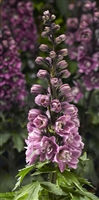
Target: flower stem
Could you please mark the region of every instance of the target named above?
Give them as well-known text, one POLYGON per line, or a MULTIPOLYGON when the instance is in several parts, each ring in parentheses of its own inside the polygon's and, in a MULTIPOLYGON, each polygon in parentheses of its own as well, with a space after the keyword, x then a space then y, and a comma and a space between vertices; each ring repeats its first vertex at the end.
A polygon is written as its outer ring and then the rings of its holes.
MULTIPOLYGON (((50 182, 54 184, 56 184, 56 173, 51 173, 50 176, 50 182)), ((55 194, 50 193, 50 196, 51 200, 55 200, 56 198, 55 199, 55 194)))

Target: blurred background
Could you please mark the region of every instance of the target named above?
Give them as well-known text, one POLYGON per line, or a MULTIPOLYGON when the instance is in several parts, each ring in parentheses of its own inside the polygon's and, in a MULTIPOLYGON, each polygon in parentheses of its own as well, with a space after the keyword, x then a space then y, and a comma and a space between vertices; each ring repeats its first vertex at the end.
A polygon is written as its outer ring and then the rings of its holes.
MULTIPOLYGON (((30 92, 31 87, 34 83, 45 84, 38 79, 36 75, 39 68, 35 62, 35 58, 38 56, 45 56, 45 54, 39 50, 39 45, 43 43, 49 44, 46 38, 41 38, 41 33, 43 29, 42 15, 45 10, 50 10, 51 13, 56 15, 56 19, 55 22, 60 25, 61 29, 58 32, 58 34, 66 34, 66 42, 61 44, 59 48, 68 48, 69 55, 65 58, 68 63, 68 68, 72 75, 63 82, 70 84, 74 97, 74 103, 78 108, 81 125, 79 130, 85 144, 85 148, 84 150, 87 154, 89 161, 85 163, 85 167, 83 175, 86 178, 95 186, 96 190, 92 189, 99 197, 99 1, 69 0, 2 0, 0 6, 0 169, 0 179, 1 181, 0 192, 6 192, 12 190, 16 182, 15 176, 17 175, 19 169, 23 168, 26 164, 25 159, 25 140, 27 136, 28 110, 35 107, 34 101, 34 97, 30 92)), ((25 184, 31 181, 31 177, 29 176, 22 182, 25 184)))

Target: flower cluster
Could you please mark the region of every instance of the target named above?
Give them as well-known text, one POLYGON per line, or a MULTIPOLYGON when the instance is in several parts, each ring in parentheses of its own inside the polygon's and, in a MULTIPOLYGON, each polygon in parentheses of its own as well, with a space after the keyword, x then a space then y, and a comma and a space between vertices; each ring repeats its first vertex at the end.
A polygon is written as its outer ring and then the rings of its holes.
MULTIPOLYGON (((66 27, 67 25, 66 40, 66 44, 68 45, 69 51, 69 56, 71 60, 76 60, 78 63, 78 74, 80 78, 87 90, 98 89, 99 89, 99 11, 96 6, 96 2, 92 2, 89 0, 83 1, 79 1, 79 0, 74 4, 70 4, 69 7, 72 16, 67 19, 66 27)), ((79 91, 79 87, 75 86, 74 89, 73 94, 74 92, 75 101, 77 101, 76 96, 76 95, 80 95, 79 99, 83 96, 82 92, 79 91), (78 89, 78 94, 77 92, 78 89)))
POLYGON ((35 95, 35 103, 42 108, 43 106, 43 110, 38 108, 31 109, 28 114, 28 118, 29 122, 27 125, 28 133, 28 137, 26 140, 27 147, 26 148, 26 161, 29 165, 35 162, 39 159, 41 161, 48 160, 54 163, 57 163, 59 167, 61 172, 63 172, 67 166, 71 168, 77 168, 78 159, 81 154, 84 145, 78 131, 80 125, 78 117, 78 110, 74 105, 70 103, 73 99, 70 86, 67 83, 63 84, 62 79, 67 78, 71 75, 67 69, 67 62, 62 58, 68 54, 67 49, 56 50, 58 44, 65 40, 65 35, 63 34, 55 38, 55 32, 60 29, 60 26, 54 23, 55 15, 51 15, 48 10, 43 13, 43 22, 45 27, 42 33, 42 37, 48 37, 52 44, 52 48, 44 44, 40 44, 40 50, 45 52, 49 55, 45 58, 41 57, 37 57, 35 61, 39 65, 45 66, 45 69, 40 69, 36 75, 41 79, 45 79, 49 88, 45 88, 38 84, 34 84, 31 88, 31 93, 35 95))
POLYGON ((25 81, 24 76, 21 71, 20 69, 21 67, 21 62, 18 55, 17 50, 16 44, 14 40, 11 35, 10 31, 7 26, 4 26, 0 33, 0 110, 2 111, 7 110, 11 108, 13 104, 18 104, 22 106, 24 103, 24 99, 26 95, 25 85, 25 81))
POLYGON ((33 53, 35 50, 37 43, 37 31, 33 16, 33 7, 32 3, 28 0, 23 0, 25 1, 19 0, 5 0, 4 2, 3 0, 2 11, 2 18, 3 24, 8 25, 12 33, 13 37, 16 42, 17 46, 18 46, 19 50, 23 51, 27 51, 31 53, 33 53))

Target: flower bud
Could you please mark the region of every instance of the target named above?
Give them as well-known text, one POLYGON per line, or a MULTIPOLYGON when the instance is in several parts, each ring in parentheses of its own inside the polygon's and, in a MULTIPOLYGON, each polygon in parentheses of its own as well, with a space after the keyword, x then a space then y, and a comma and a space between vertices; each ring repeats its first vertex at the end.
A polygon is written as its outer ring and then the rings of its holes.
POLYGON ((44 30, 46 33, 50 32, 50 29, 47 25, 44 29, 44 30))
POLYGON ((61 111, 61 104, 59 100, 57 99, 53 99, 55 100, 52 100, 50 105, 51 107, 51 111, 58 113, 61 111))
POLYGON ((68 54, 68 50, 66 49, 61 49, 59 52, 59 54, 63 56, 67 56, 68 54))
POLYGON ((59 77, 62 78, 68 78, 70 76, 70 72, 66 69, 67 70, 63 70, 59 73, 58 74, 59 77))
POLYGON ((58 55, 57 58, 57 60, 58 62, 62 60, 63 58, 63 56, 62 55, 58 55))
POLYGON ((37 57, 35 60, 36 63, 40 65, 43 64, 44 64, 45 59, 42 57, 37 57))
POLYGON ((43 89, 41 85, 37 84, 34 84, 31 88, 31 93, 33 94, 37 94, 41 93, 42 89, 43 89))
POLYGON ((35 97, 35 102, 37 105, 46 107, 50 105, 50 99, 48 95, 42 95, 40 94, 35 97))
POLYGON ((49 49, 48 45, 42 44, 41 44, 39 48, 40 50, 44 52, 49 51, 49 49))
POLYGON ((57 17, 54 15, 55 14, 51 15, 51 19, 53 20, 57 17))
POLYGON ((59 30, 60 28, 60 26, 58 24, 52 23, 52 29, 55 30, 59 30))
POLYGON ((46 31, 43 31, 41 35, 43 38, 47 37, 48 35, 46 31))
POLYGON ((50 51, 50 56, 51 58, 55 58, 56 56, 56 52, 54 51, 50 51))
POLYGON ((59 84, 59 79, 54 77, 55 78, 51 78, 50 81, 53 87, 57 87, 59 84))
POLYGON ((59 62, 58 61, 57 68, 62 69, 63 69, 67 68, 68 64, 65 60, 63 60, 59 62))
POLYGON ((39 70, 37 74, 37 78, 38 77, 41 79, 47 78, 49 74, 48 74, 47 70, 39 70))
POLYGON ((55 40, 56 44, 59 44, 63 41, 65 41, 66 37, 63 33, 62 35, 58 36, 55 40))
POLYGON ((32 109, 30 110, 29 111, 28 116, 28 120, 32 122, 35 118, 36 117, 40 114, 41 114, 41 111, 38 109, 32 109))
POLYGON ((49 10, 47 10, 43 12, 44 16, 49 15, 50 15, 50 14, 49 10))

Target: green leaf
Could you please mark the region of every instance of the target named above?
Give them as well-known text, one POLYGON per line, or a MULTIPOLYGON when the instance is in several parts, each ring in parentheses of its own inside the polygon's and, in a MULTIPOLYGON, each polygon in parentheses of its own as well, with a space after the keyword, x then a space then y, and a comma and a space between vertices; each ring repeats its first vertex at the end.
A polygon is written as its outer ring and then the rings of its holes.
POLYGON ((79 159, 82 161, 88 161, 89 159, 87 157, 87 153, 85 151, 84 153, 79 159))
POLYGON ((6 143, 11 136, 11 134, 9 133, 3 133, 5 134, 1 134, 0 139, 0 147, 5 143, 6 143))
POLYGON ((14 133, 12 136, 12 139, 14 143, 14 148, 15 148, 19 151, 17 152, 21 152, 24 148, 24 142, 20 135, 18 133, 14 133))
POLYGON ((78 195, 72 195, 72 196, 71 200, 80 200, 80 196, 78 195))
POLYGON ((65 196, 68 194, 63 191, 62 190, 59 186, 50 182, 44 181, 46 182, 41 182, 41 186, 46 190, 51 193, 56 194, 54 195, 65 196))
POLYGON ((6 193, 0 193, 0 200, 13 200, 13 199, 15 195, 15 193, 13 192, 10 192, 6 193))
MULTIPOLYGON (((42 174, 49 173, 56 172, 56 170, 54 166, 53 168, 50 164, 46 164, 46 161, 45 164, 44 162, 42 166, 40 163, 39 167, 42 167, 38 169, 37 168, 36 172, 34 172, 31 176, 39 175, 42 174)), ((47 163, 48 163, 48 162, 47 161, 47 163)), ((37 167, 38 167, 39 166, 37 166, 37 167)))
POLYGON ((62 173, 65 178, 66 180, 67 178, 67 180, 71 185, 73 183, 76 187, 77 188, 82 191, 83 189, 80 184, 80 183, 77 178, 75 174, 67 170, 66 170, 62 173))
POLYGON ((32 183, 22 187, 18 192, 18 193, 13 200, 24 200, 22 199, 27 200, 38 200, 39 191, 42 189, 39 182, 34 182, 32 183))
POLYGON ((89 200, 89 198, 85 196, 84 197, 80 197, 80 200, 89 200))
POLYGON ((49 161, 45 161, 43 162, 39 162, 36 166, 36 168, 40 169, 41 168, 45 165, 51 163, 49 161))
POLYGON ((93 194, 89 192, 85 192, 86 196, 91 200, 99 200, 99 198, 93 194))
POLYGON ((24 178, 34 167, 34 165, 29 165, 31 166, 26 166, 26 167, 20 170, 19 171, 19 172, 16 177, 19 177, 17 182, 13 190, 14 190, 18 187, 19 187, 21 183, 24 178))

